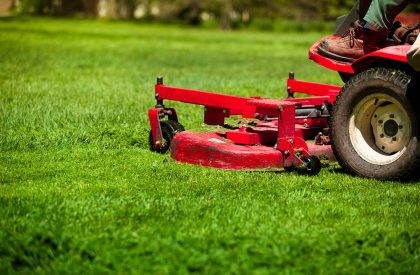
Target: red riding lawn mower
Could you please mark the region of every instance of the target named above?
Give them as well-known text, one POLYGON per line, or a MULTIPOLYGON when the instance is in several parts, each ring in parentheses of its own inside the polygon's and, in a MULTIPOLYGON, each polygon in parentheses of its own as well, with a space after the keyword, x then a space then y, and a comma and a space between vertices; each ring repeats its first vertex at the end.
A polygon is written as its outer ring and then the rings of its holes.
POLYGON ((383 180, 412 178, 420 165, 419 112, 416 108, 416 100, 420 93, 418 84, 419 76, 408 64, 406 54, 411 46, 402 44, 384 48, 366 55, 350 63, 333 60, 319 54, 317 49, 322 38, 309 49, 309 58, 320 65, 339 73, 345 85, 339 86, 302 81, 295 79, 294 73, 290 73, 287 83, 288 98, 283 99, 273 99, 257 97, 248 98, 167 86, 163 82, 163 78, 159 77, 155 89, 156 106, 148 111, 151 128, 149 140, 151 150, 162 154, 169 150, 172 158, 180 162, 233 170, 296 170, 309 174, 316 175, 321 169, 321 160, 338 160, 339 164, 348 171, 364 177, 374 178, 383 180), (210 125, 221 125, 223 130, 207 133, 184 131, 184 127, 179 123, 176 109, 164 107, 164 100, 171 100, 204 106, 204 123, 210 125), (238 116, 248 120, 238 127, 225 126, 225 117, 238 116), (295 98, 295 93, 304 93, 311 97, 295 98))

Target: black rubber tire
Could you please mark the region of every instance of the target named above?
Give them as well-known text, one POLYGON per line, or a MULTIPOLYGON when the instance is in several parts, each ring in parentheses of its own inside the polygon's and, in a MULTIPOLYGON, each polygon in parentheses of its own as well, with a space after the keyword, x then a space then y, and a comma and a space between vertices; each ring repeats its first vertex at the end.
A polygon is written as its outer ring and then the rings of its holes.
POLYGON ((340 92, 333 107, 332 117, 330 123, 332 139, 332 149, 340 165, 347 171, 363 177, 374 178, 381 180, 404 180, 412 177, 420 166, 420 149, 418 115, 416 114, 414 106, 420 102, 410 102, 409 97, 408 89, 411 77, 405 73, 394 69, 382 68, 373 68, 356 75, 350 79, 340 92), (354 110, 361 100, 370 95, 376 95, 381 92, 385 97, 390 97, 404 109, 408 116, 411 122, 411 135, 407 137, 408 141, 398 158, 389 163, 383 164, 379 164, 365 160, 356 151, 352 143, 350 136, 350 118, 354 110))
POLYGON ((314 176, 318 174, 320 172, 321 168, 321 162, 318 157, 314 156, 308 156, 306 157, 302 157, 302 161, 305 163, 302 166, 297 168, 298 173, 308 175, 314 176))
POLYGON ((164 144, 165 145, 160 148, 156 148, 153 141, 152 131, 150 131, 149 136, 149 147, 151 151, 156 152, 162 154, 166 153, 169 150, 171 141, 176 134, 180 132, 185 131, 184 127, 179 122, 171 120, 166 120, 168 121, 161 121, 160 123, 162 134, 164 140, 164 144))

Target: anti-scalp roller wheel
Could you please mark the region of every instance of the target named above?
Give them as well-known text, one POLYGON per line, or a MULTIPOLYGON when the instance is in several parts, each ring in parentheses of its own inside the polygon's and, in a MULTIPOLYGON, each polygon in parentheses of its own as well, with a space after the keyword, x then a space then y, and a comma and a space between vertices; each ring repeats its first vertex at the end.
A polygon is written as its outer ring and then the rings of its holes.
POLYGON ((297 169, 298 173, 309 175, 313 175, 312 176, 316 175, 320 172, 321 168, 321 163, 318 157, 314 156, 307 156, 301 158, 302 163, 297 169))
POLYGON ((168 121, 161 121, 160 124, 161 130, 162 132, 163 144, 160 145, 160 147, 157 147, 153 140, 152 131, 150 131, 149 136, 149 147, 151 151, 157 152, 163 154, 167 152, 169 150, 171 141, 176 134, 185 130, 183 126, 179 123, 175 121, 171 120, 166 120, 168 121))

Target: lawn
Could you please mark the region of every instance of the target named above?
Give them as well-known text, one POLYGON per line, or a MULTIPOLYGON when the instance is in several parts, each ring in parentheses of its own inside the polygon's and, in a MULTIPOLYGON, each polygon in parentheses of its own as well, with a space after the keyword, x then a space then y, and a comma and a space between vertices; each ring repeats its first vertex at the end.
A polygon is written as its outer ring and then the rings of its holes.
MULTIPOLYGON (((307 59, 307 49, 323 33, 266 33, 246 31, 228 32, 195 29, 179 26, 149 25, 137 23, 54 19, 20 18, 0 20, 0 269, 1 273, 143 273, 282 273, 391 273, 420 274, 420 185, 416 183, 383 182, 359 178, 343 173, 338 164, 332 164, 313 177, 289 173, 225 171, 177 163, 167 156, 149 152, 147 109, 155 105, 153 86, 157 75, 164 75, 166 84, 246 96, 285 97, 288 71, 294 70, 298 79, 336 84, 341 83, 336 73, 323 69, 307 59)), ((181 123, 187 128, 201 128, 203 107, 166 102, 178 110, 181 123)))

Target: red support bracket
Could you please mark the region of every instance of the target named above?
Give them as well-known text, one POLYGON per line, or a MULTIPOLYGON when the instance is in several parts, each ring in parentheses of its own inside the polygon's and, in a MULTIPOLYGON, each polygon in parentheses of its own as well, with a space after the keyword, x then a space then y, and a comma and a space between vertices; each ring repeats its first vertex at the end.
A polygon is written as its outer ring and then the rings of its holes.
POLYGON ((254 145, 261 144, 260 134, 253 132, 251 127, 243 126, 237 131, 230 131, 226 133, 226 137, 229 141, 230 140, 236 144, 249 145, 254 145))
POLYGON ((282 152, 284 160, 284 167, 290 167, 294 165, 295 155, 295 148, 294 143, 295 139, 295 121, 296 103, 291 100, 284 100, 262 99, 251 99, 247 102, 251 105, 256 106, 256 111, 261 112, 267 114, 271 116, 278 116, 278 123, 277 144, 276 149, 282 152))
POLYGON ((223 126, 225 117, 229 117, 230 115, 229 109, 219 108, 209 106, 205 106, 204 117, 204 123, 208 125, 218 125, 223 126))
POLYGON ((277 149, 282 151, 284 156, 284 166, 289 167, 293 166, 293 161, 295 157, 294 147, 293 145, 295 137, 295 104, 287 102, 285 102, 278 106, 278 130, 277 145, 277 149))
POLYGON ((149 109, 148 113, 151 129, 153 139, 153 143, 155 147, 155 149, 160 149, 163 145, 163 138, 160 123, 159 115, 162 110, 163 109, 157 108, 152 108, 154 109, 149 109))

